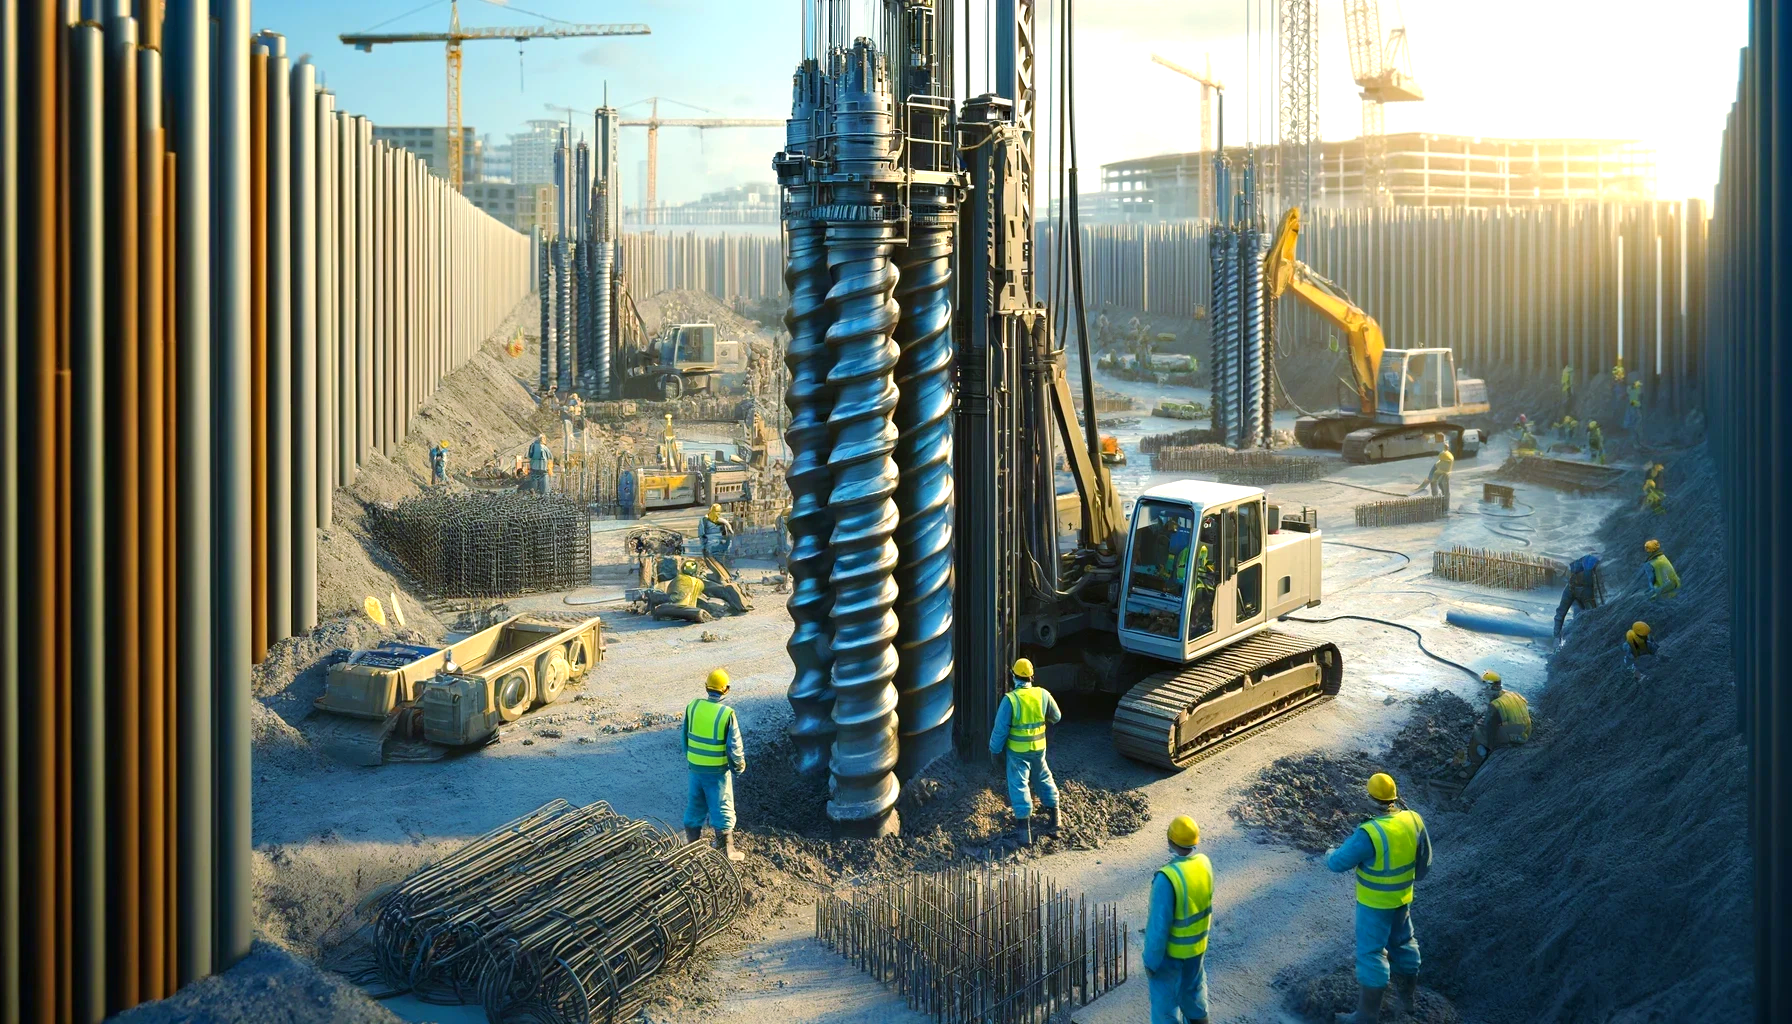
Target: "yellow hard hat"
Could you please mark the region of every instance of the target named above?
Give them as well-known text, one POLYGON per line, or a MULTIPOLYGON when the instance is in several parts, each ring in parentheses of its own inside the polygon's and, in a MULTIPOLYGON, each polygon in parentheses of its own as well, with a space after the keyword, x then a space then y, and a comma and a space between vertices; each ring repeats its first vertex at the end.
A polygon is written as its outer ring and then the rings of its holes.
POLYGON ((1497 684, 1502 682, 1501 676, 1496 671, 1488 670, 1483 673, 1481 679, 1485 682, 1497 684))
POLYGON ((701 566, 697 561, 691 560, 684 563, 684 572, 691 575, 694 575, 701 571, 701 566))
POLYGON ((1653 554, 1658 553, 1661 549, 1659 541, 1655 539, 1650 539, 1645 542, 1644 548, 1646 553, 1653 554))
POLYGON ((1590 429, 1599 427, 1597 421, 1589 421, 1588 426, 1590 429))
POLYGON ((1636 621, 1631 628, 1631 632, 1637 636, 1645 638, 1649 636, 1651 631, 1650 627, 1646 622, 1640 621, 1636 621))
POLYGON ((730 678, 725 669, 718 668, 711 671, 706 680, 706 690, 713 692, 724 693, 730 688, 730 678))
POLYGON ((1034 667, 1030 659, 1022 657, 1016 660, 1013 665, 1012 669, 1012 673, 1015 677, 1029 679, 1033 678, 1034 674, 1034 667))
POLYGON ((1367 786, 1368 795, 1375 800, 1382 802, 1391 802, 1397 798, 1397 787, 1394 779, 1386 773, 1376 773, 1369 780, 1367 786))
POLYGON ((711 504, 709 511, 713 514, 719 514, 722 510, 722 506, 719 504, 711 504))
POLYGON ((1198 845, 1200 836, 1199 826, 1192 817, 1185 815, 1179 815, 1172 820, 1168 828, 1168 839, 1172 844, 1185 849, 1191 849, 1198 845))

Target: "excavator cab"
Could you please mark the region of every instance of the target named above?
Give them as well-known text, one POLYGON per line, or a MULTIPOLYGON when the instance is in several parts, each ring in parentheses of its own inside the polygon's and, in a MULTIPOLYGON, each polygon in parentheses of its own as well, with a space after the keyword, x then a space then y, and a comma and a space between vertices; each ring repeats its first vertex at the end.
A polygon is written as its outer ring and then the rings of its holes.
POLYGON ((1376 385, 1376 420, 1383 423, 1426 423, 1450 417, 1487 412, 1486 386, 1483 381, 1457 378, 1452 350, 1445 348, 1382 350, 1376 385))
POLYGON ((1245 631, 1264 625, 1265 496, 1259 489, 1187 480, 1152 488, 1134 506, 1122 578, 1120 638, 1123 649, 1173 662, 1186 662, 1245 631))

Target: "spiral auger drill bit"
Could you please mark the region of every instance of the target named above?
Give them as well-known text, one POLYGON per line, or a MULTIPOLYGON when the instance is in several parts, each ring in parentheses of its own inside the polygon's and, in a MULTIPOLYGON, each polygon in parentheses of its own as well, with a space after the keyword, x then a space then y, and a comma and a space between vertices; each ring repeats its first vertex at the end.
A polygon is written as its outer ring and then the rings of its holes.
POLYGON ((545 393, 552 380, 553 308, 551 241, 544 237, 538 247, 538 279, 537 283, 540 306, 539 336, 538 340, 540 363, 538 393, 545 393))
POLYGON ((1241 350, 1240 399, 1239 423, 1242 447, 1261 447, 1266 440, 1263 431, 1264 354, 1265 350, 1261 264, 1258 257, 1262 235, 1259 231, 1252 229, 1238 233, 1238 260, 1240 275, 1240 296, 1244 312, 1241 350))
POLYGON ((572 366, 573 326, 573 289, 571 279, 571 242, 562 237, 555 242, 556 292, 556 383, 562 397, 571 392, 573 387, 572 366))
POLYGON ((593 388, 595 397, 602 399, 611 397, 612 358, 611 353, 613 330, 612 292, 614 279, 614 243, 610 233, 613 229, 608 217, 608 184, 601 181, 595 188, 592 238, 595 248, 593 259, 592 305, 595 320, 592 340, 593 388))
POLYGON ((894 377, 900 351, 892 336, 900 311, 896 303, 898 223, 891 221, 897 150, 888 82, 880 55, 868 40, 859 39, 847 54, 835 107, 834 200, 820 212, 827 225, 827 254, 833 282, 826 299, 832 321, 825 338, 836 359, 827 381, 837 389, 829 419, 833 566, 833 667, 835 740, 831 756, 829 815, 841 832, 876 835, 896 828, 897 695, 894 683, 898 661, 895 569, 899 556, 894 536, 898 520, 895 411, 899 396, 894 377))
POLYGON ((814 173, 809 159, 816 113, 822 105, 826 79, 813 59, 799 68, 795 79, 792 115, 787 124, 787 146, 774 163, 786 195, 784 217, 787 228, 786 287, 789 299, 785 320, 790 336, 785 359, 790 376, 785 400, 791 416, 785 437, 792 453, 786 477, 793 505, 789 514, 792 636, 786 645, 795 670, 787 694, 794 716, 788 732, 795 748, 798 772, 818 776, 826 773, 834 737, 833 639, 830 537, 834 526, 828 503, 833 481, 827 460, 830 451, 828 421, 834 402, 834 389, 827 379, 835 361, 826 340, 831 315, 825 301, 832 281, 827 261, 824 224, 814 213, 814 173))
POLYGON ((895 294, 903 316, 894 333, 901 352, 895 379, 900 395, 895 417, 899 438, 895 456, 900 475, 896 500, 901 518, 895 539, 901 556, 896 569, 899 665, 896 681, 900 738, 897 777, 905 781, 951 748, 953 710, 953 582, 954 484, 951 467, 953 394, 952 291, 953 216, 949 200, 924 206, 915 202, 909 243, 899 259, 900 283, 895 294))

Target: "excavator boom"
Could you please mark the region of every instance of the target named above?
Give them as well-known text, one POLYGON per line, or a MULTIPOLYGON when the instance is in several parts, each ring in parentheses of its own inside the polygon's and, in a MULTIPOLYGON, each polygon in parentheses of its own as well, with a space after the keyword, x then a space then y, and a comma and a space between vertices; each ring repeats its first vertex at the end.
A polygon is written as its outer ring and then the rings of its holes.
POLYGON ((1345 334, 1361 415, 1372 416, 1375 412, 1375 376, 1386 344, 1379 323, 1295 257, 1300 223, 1298 206, 1286 210, 1274 241, 1265 255, 1263 273, 1267 302, 1277 300, 1290 291, 1345 334))

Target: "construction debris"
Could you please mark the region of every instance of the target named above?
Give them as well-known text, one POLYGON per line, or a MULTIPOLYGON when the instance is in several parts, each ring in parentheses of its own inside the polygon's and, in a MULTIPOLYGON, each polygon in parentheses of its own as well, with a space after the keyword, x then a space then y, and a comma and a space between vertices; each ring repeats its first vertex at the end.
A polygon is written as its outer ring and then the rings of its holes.
POLYGON ((1127 979, 1129 931, 1113 904, 1090 906, 1085 896, 1071 894, 1033 871, 959 868, 938 875, 918 875, 885 883, 873 891, 823 898, 816 907, 816 939, 877 979, 904 994, 910 1007, 948 1024, 1043 1024, 1063 1005, 1084 1005, 1127 979))
POLYGON ((1366 503, 1355 506, 1356 525, 1360 527, 1383 527, 1438 520, 1446 517, 1449 512, 1449 499, 1439 496, 1424 496, 1403 498, 1366 503))
POLYGON ((1203 444, 1190 447, 1164 447, 1152 454, 1152 467, 1155 472, 1208 473, 1221 482, 1254 485, 1295 482, 1317 479, 1336 465, 1332 460, 1309 456, 1285 455, 1265 450, 1237 450, 1218 445, 1203 444))
POLYGON ((1514 590, 1528 590, 1559 583, 1567 573, 1566 563, 1551 558, 1514 552, 1498 552, 1460 546, 1435 551, 1433 557, 1433 574, 1441 578, 1483 586, 1514 590))
POLYGON ((1500 477, 1528 482, 1577 493, 1584 493, 1606 489, 1613 485, 1625 472, 1622 468, 1586 461, 1566 459, 1534 454, 1521 454, 1510 456, 1499 472, 1500 477))
POLYGON ((1200 402, 1182 402, 1166 400, 1157 403, 1152 412, 1153 416, 1183 420, 1196 420, 1207 419, 1210 414, 1208 407, 1200 402))
POLYGON ((539 591, 568 590, 588 585, 591 577, 590 514, 582 504, 555 495, 473 492, 469 493, 431 494, 393 505, 381 503, 369 506, 368 527, 375 537, 430 594, 445 597, 504 597, 539 591))
POLYGON ((621 816, 601 801, 581 808, 557 799, 480 837, 441 861, 414 872, 374 904, 364 924, 328 957, 332 967, 383 997, 408 992, 431 1003, 482 1003, 489 1020, 568 1024, 632 1019, 645 1003, 643 983, 664 968, 682 961, 736 918, 742 904, 741 884, 728 860, 709 845, 688 844, 662 826, 621 816))

